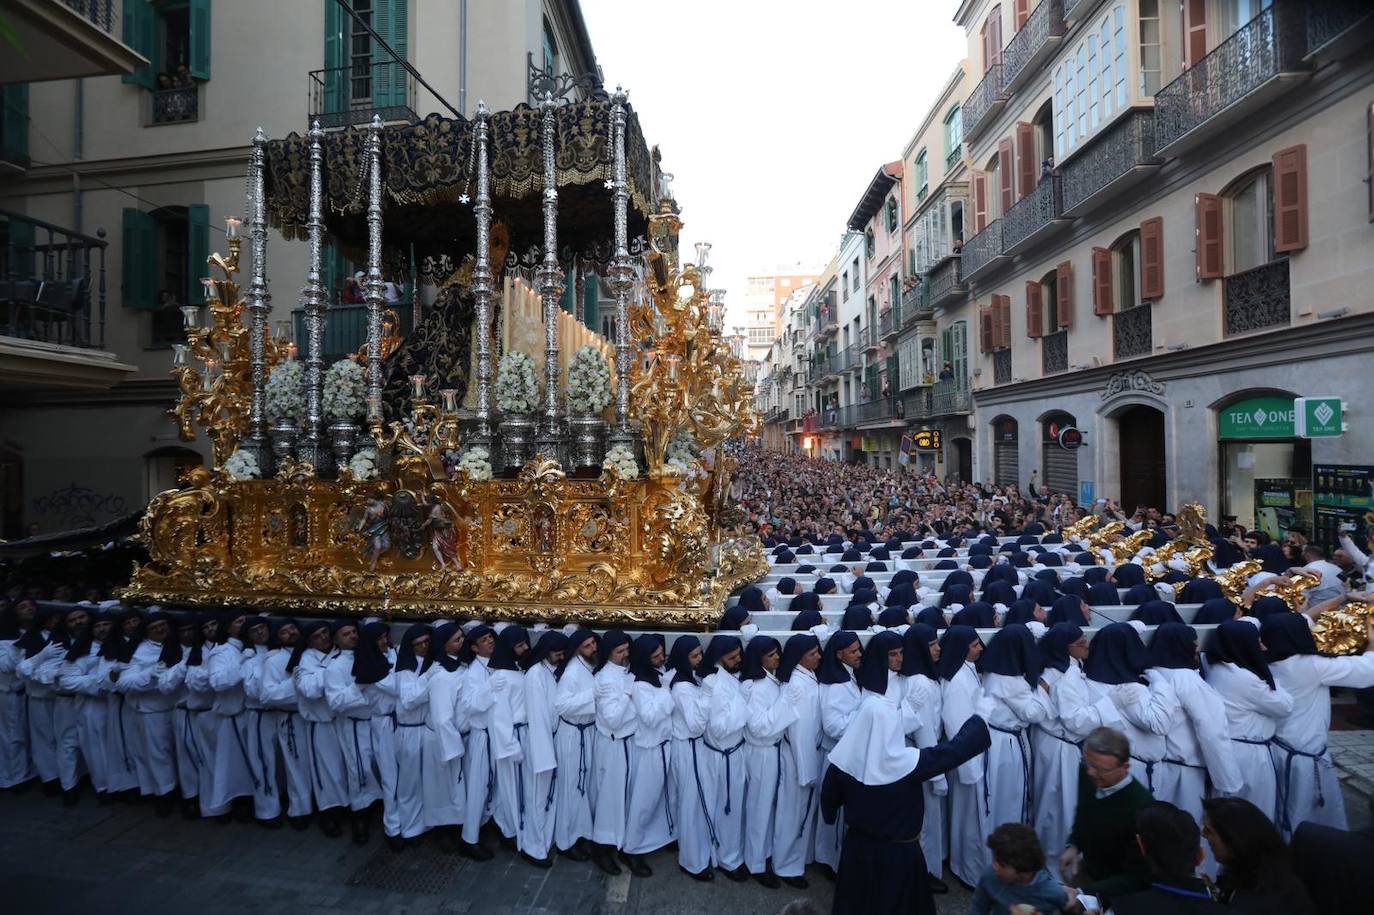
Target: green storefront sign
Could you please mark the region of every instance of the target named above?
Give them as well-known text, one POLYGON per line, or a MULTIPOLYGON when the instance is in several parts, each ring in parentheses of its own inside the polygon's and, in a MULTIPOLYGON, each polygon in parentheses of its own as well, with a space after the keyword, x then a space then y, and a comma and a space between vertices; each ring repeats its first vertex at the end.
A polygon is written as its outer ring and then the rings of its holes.
POLYGON ((1219 426, 1219 438, 1224 439, 1289 438, 1295 437, 1295 423, 1293 399, 1280 396, 1257 396, 1238 401, 1221 409, 1218 416, 1219 426))

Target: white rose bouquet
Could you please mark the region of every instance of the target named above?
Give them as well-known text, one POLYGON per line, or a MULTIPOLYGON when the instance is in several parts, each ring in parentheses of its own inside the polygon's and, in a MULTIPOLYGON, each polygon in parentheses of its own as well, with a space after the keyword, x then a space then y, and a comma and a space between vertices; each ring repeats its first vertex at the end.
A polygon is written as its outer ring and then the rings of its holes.
POLYGON ((608 451, 603 462, 603 470, 611 473, 623 480, 631 480, 639 478, 639 469, 633 451, 623 444, 617 444, 608 451))
POLYGON ((334 421, 349 421, 360 417, 364 413, 366 385, 365 371, 362 365, 350 359, 342 359, 329 366, 323 381, 322 399, 325 416, 334 421))
POLYGON ((458 469, 467 474, 472 480, 490 480, 493 474, 489 451, 485 447, 475 446, 466 450, 462 455, 457 464, 458 469))
POLYGON ((496 400, 498 408, 505 414, 534 412, 538 404, 538 389, 536 383, 533 362, 529 355, 517 350, 511 350, 506 353, 500 361, 496 384, 496 400))
POLYGON ((694 440, 689 430, 685 428, 679 430, 666 449, 667 463, 681 470, 686 477, 704 476, 704 470, 701 465, 699 453, 694 440))
POLYGON ((577 413, 599 413, 609 404, 611 397, 609 365, 606 358, 595 346, 586 345, 577 350, 569 364, 567 398, 570 411, 577 413))
POLYGON ((250 452, 240 449, 236 449, 223 464, 223 469, 232 481, 240 481, 260 478, 261 469, 255 456, 250 452))
POLYGON ((369 480, 376 479, 379 471, 378 462, 378 454, 376 448, 366 448, 359 451, 350 459, 348 467, 355 480, 369 480))
POLYGON ((304 391, 305 369, 302 363, 294 359, 289 359, 281 362, 272 368, 265 388, 266 412, 272 420, 288 419, 299 420, 305 412, 305 395, 304 391))

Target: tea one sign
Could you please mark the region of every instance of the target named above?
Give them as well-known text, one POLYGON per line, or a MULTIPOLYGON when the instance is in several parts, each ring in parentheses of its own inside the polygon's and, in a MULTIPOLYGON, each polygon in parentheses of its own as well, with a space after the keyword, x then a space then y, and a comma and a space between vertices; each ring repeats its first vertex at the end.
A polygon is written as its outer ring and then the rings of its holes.
POLYGON ((1280 396, 1258 396, 1241 400, 1221 409, 1219 413, 1219 438, 1226 439, 1277 438, 1291 438, 1295 436, 1295 413, 1293 399, 1280 396))

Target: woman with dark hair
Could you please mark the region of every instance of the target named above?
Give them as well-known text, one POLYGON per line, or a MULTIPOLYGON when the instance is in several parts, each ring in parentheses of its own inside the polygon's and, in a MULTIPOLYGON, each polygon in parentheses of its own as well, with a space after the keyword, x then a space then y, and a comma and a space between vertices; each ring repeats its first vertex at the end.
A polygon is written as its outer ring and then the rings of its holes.
POLYGON ((491 854, 480 843, 480 830, 492 817, 497 784, 491 735, 492 711, 495 699, 491 686, 491 662, 497 645, 496 632, 484 623, 467 628, 463 650, 463 682, 459 694, 465 737, 465 753, 463 761, 464 815, 462 838, 465 848, 482 849, 477 854, 491 854))
POLYGON ((594 826, 592 806, 596 740, 596 694, 594 672, 598 651, 598 637, 588 629, 577 629, 570 635, 564 658, 556 673, 558 685, 555 697, 555 711, 559 719, 555 742, 559 776, 555 781, 554 843, 561 854, 573 861, 587 861, 590 856, 589 844, 594 826))
POLYGON ((222 616, 218 643, 208 650, 204 663, 215 696, 211 713, 207 716, 215 728, 217 751, 209 768, 208 790, 202 793, 202 805, 208 805, 214 815, 226 813, 241 798, 251 798, 260 782, 254 773, 249 752, 251 723, 245 714, 243 629, 249 618, 244 611, 230 611, 222 616))
POLYGON ((702 683, 702 701, 706 708, 706 727, 703 745, 707 751, 702 762, 702 780, 706 788, 707 807, 712 811, 714 831, 712 861, 733 883, 748 880, 748 872, 744 864, 744 807, 746 800, 746 776, 743 753, 748 716, 745 692, 738 675, 744 665, 740 640, 730 635, 715 635, 708 645, 697 671, 702 683))
POLYGON ((747 645, 740 677, 746 702, 747 721, 744 733, 745 745, 743 752, 746 775, 744 861, 749 872, 763 887, 776 888, 781 884, 768 863, 772 855, 773 821, 781 772, 782 742, 788 728, 797 718, 797 712, 785 698, 776 673, 781 661, 781 651, 777 640, 767 636, 755 636, 747 645))
POLYGON ((211 712, 215 699, 215 694, 209 683, 209 672, 204 663, 210 649, 217 642, 220 620, 216 613, 197 614, 194 619, 196 631, 184 653, 183 662, 185 666, 184 679, 189 728, 187 733, 180 736, 189 744, 194 742, 194 746, 186 749, 194 754, 198 764, 196 776, 198 789, 195 815, 190 814, 189 804, 182 806, 185 818, 208 817, 214 814, 221 815, 221 824, 229 822, 223 811, 212 811, 209 807, 209 786, 212 766, 217 747, 216 719, 211 712))
POLYGON ((788 725, 779 759, 778 801, 773 816, 772 853, 772 870, 782 882, 796 888, 807 888, 805 872, 815 823, 816 797, 823 761, 821 750, 820 690, 816 675, 821 662, 820 641, 809 632, 791 636, 784 647, 777 672, 783 699, 794 711, 795 719, 788 725))
POLYGON ((1199 608, 1192 621, 1192 625, 1213 625, 1236 619, 1241 615, 1241 609, 1225 597, 1206 600, 1199 608))
POLYGON ((275 639, 275 626, 265 616, 248 617, 242 630, 244 648, 242 665, 245 706, 242 716, 246 729, 246 749, 254 785, 253 796, 254 814, 259 823, 269 828, 279 828, 281 812, 280 787, 277 776, 278 767, 276 734, 280 715, 274 710, 269 710, 262 700, 262 669, 275 639))
POLYGON ((1316 909, 1304 885, 1294 872, 1289 850, 1275 826, 1261 809, 1242 797, 1211 797, 1202 801, 1202 835, 1221 867, 1215 882, 1218 900, 1225 904, 1255 915, 1313 915, 1316 909))
POLYGON ((1134 621, 1138 621, 1147 626, 1160 626, 1170 623, 1183 626, 1183 621, 1172 603, 1159 599, 1152 599, 1141 604, 1132 613, 1130 619, 1134 621))
MULTIPOLYGON (((840 630, 829 637, 824 649, 822 662, 817 675, 820 686, 822 737, 822 750, 827 754, 843 736, 852 722, 862 698, 854 673, 860 663, 862 652, 858 636, 854 631, 840 630)), ((833 826, 821 820, 816 825, 815 859, 833 871, 838 869, 841 847, 842 823, 833 826)))
MULTIPOLYGON (((962 763, 950 785, 950 818, 949 859, 951 871, 966 885, 975 886, 987 867, 986 837, 991 828, 985 791, 986 755, 981 753, 962 763)), ((983 652, 983 644, 974 628, 960 625, 948 628, 941 639, 940 658, 936 670, 942 683, 941 715, 946 734, 957 734, 973 716, 983 693, 982 683, 975 666, 983 652)))
POLYGON ((1098 630, 1091 642, 1089 653, 1083 664, 1090 704, 1107 698, 1121 719, 1115 722, 1106 722, 1107 706, 1097 705, 1104 717, 1104 726, 1116 728, 1128 738, 1132 758, 1143 765, 1146 788, 1153 791, 1155 767, 1165 756, 1165 735, 1174 718, 1177 702, 1171 690, 1151 687, 1143 676, 1150 665, 1150 654, 1132 623, 1115 623, 1098 630))
POLYGON ((396 804, 397 782, 396 716, 398 689, 394 669, 396 654, 390 643, 391 625, 376 619, 361 626, 358 646, 355 650, 352 677, 367 704, 358 714, 368 717, 368 724, 358 727, 361 735, 366 727, 367 745, 363 755, 363 763, 369 772, 368 778, 381 797, 383 830, 386 842, 393 851, 403 848, 400 815, 396 804))
POLYGON ((553 804, 557 762, 554 741, 558 720, 555 704, 557 687, 556 672, 565 655, 568 639, 561 630, 544 631, 520 661, 526 670, 524 682, 525 707, 528 724, 528 751, 522 763, 522 789, 527 800, 523 820, 519 826, 518 846, 539 868, 550 866, 555 812, 553 804))
POLYGON ((627 806, 625 837, 620 849, 633 876, 646 877, 653 874, 643 856, 663 848, 674 839, 675 825, 669 801, 670 764, 674 703, 670 684, 664 672, 665 655, 662 638, 655 633, 637 636, 631 647, 630 668, 636 729, 630 740, 632 769, 627 806))
POLYGON ((194 698, 196 710, 191 708, 192 696, 185 684, 189 654, 201 638, 198 617, 194 614, 186 614, 178 617, 175 637, 179 656, 158 678, 159 690, 172 697, 175 707, 173 713, 173 727, 177 777, 182 801, 183 816, 187 819, 198 819, 201 769, 207 763, 202 757, 195 721, 196 714, 209 708, 213 700, 213 694, 198 693, 194 698))
MULTIPOLYGON (((917 748, 924 749, 938 745, 941 732, 941 683, 936 669, 941 651, 937 629, 919 622, 909 627, 903 635, 903 665, 900 673, 903 699, 908 709, 916 718, 916 727, 907 736, 917 748)), ((941 878, 947 840, 944 812, 945 798, 948 794, 948 781, 941 773, 923 784, 924 815, 922 831, 922 845, 928 882, 935 893, 948 893, 948 887, 941 878)))
POLYGON ((494 854, 483 846, 469 844, 462 839, 461 825, 465 819, 466 793, 462 780, 465 749, 462 732, 465 721, 461 694, 465 681, 465 670, 462 660, 466 639, 462 628, 454 622, 442 622, 426 635, 407 630, 397 660, 408 692, 414 675, 414 687, 423 686, 426 694, 417 707, 425 709, 425 727, 421 729, 422 753, 419 776, 421 795, 421 830, 438 829, 449 846, 471 860, 486 861, 494 854), (411 667, 424 647, 424 661, 415 672, 411 667), (410 641, 410 651, 406 650, 406 639, 410 641))
POLYGON ((714 832, 701 775, 701 758, 705 751, 701 744, 706 725, 706 710, 702 704, 700 683, 695 672, 705 653, 697 636, 683 634, 674 641, 666 662, 667 684, 673 701, 671 778, 668 789, 678 847, 678 863, 683 873, 696 880, 710 882, 714 875, 711 865, 711 838, 714 832))
POLYGON ((1068 623, 1083 628, 1090 627, 1090 611, 1087 603, 1081 596, 1070 593, 1065 593, 1056 599, 1051 606, 1045 621, 1050 626, 1060 623, 1068 623))

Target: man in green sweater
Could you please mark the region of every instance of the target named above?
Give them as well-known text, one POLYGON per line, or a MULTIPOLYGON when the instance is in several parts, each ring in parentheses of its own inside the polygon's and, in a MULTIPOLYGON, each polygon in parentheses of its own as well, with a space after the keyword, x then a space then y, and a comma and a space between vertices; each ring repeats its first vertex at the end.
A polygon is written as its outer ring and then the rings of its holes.
POLYGON ((1118 897, 1146 888, 1149 884, 1149 870, 1136 840, 1137 812, 1154 802, 1150 791, 1130 774, 1130 747, 1127 737, 1114 729, 1103 727, 1093 731, 1085 738, 1082 748, 1083 765, 1080 771, 1075 815, 1067 846, 1059 860, 1061 877, 1084 893, 1099 897, 1105 904, 1118 897))

